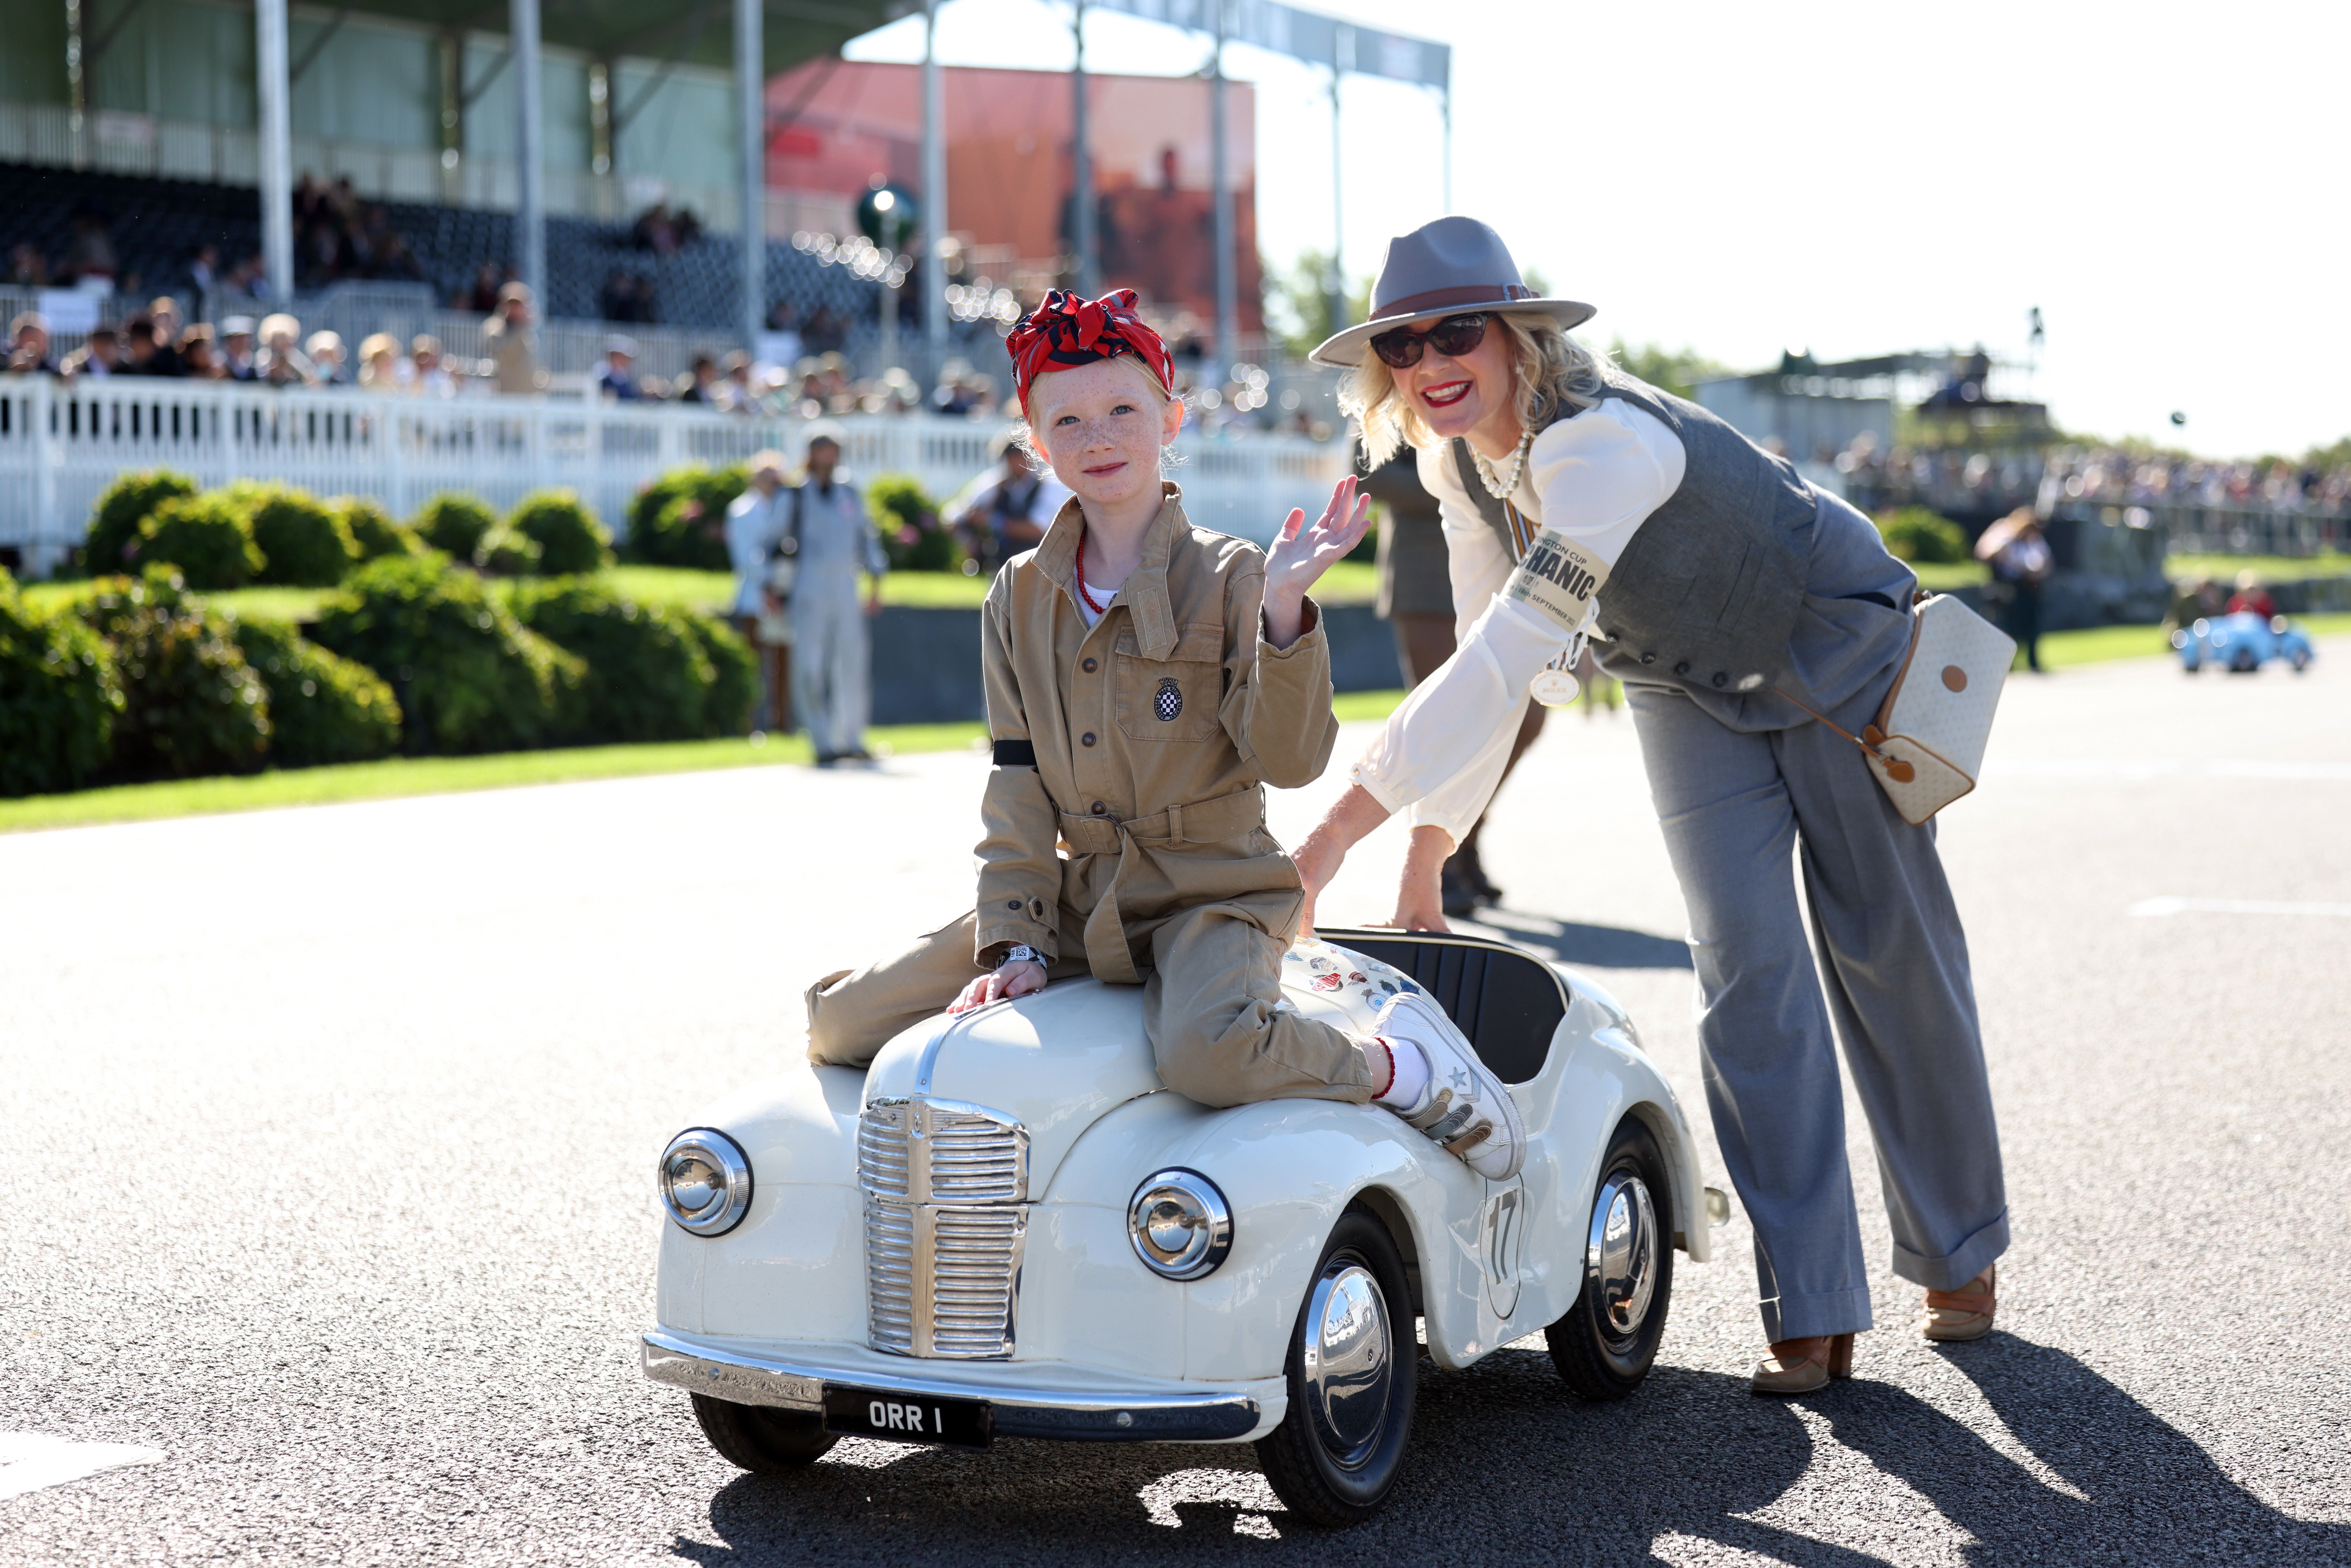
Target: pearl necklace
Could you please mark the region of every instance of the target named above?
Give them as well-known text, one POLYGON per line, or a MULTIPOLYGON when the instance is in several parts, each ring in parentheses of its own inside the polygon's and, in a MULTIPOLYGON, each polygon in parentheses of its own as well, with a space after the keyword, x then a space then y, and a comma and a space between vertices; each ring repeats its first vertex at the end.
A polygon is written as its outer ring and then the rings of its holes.
POLYGON ((1472 448, 1473 459, 1482 485, 1490 497, 1498 500, 1508 499, 1518 487, 1536 432, 1531 427, 1525 430, 1511 456, 1508 479, 1501 479, 1485 456, 1472 448))

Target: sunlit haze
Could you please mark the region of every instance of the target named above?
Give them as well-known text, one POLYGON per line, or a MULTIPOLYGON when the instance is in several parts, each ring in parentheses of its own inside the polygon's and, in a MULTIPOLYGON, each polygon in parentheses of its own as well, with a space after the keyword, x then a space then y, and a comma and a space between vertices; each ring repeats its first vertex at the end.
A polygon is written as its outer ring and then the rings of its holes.
MULTIPOLYGON (((1788 0, 1775 5, 1615 6, 1362 0, 1349 17, 1454 46, 1454 209, 1485 218, 1558 290, 1599 306, 1587 336, 1691 348, 1743 370, 1768 366, 1788 346, 1826 358, 1975 344, 2023 361, 2029 308, 2042 308, 2048 334, 2032 385, 2067 430, 2154 437, 2215 455, 2294 451, 2351 433, 2342 85, 2351 13, 2339 5, 2147 6, 1994 3, 1959 9, 1788 0)), ((1344 261, 1351 277, 1374 271, 1386 237, 1443 214, 1442 115, 1431 91, 1355 77, 1343 86, 1344 261)), ((1271 267, 1332 244, 1332 140, 1326 71, 1237 45, 1227 68, 1258 86, 1259 233, 1271 267)), ((940 12, 940 57, 948 63, 1067 68, 1069 9, 1033 0, 954 0, 940 12)), ((1204 37, 1099 11, 1087 19, 1090 68, 1107 72, 1189 75, 1206 63, 1204 37)), ((846 51, 853 59, 919 58, 918 18, 874 33, 846 51)))

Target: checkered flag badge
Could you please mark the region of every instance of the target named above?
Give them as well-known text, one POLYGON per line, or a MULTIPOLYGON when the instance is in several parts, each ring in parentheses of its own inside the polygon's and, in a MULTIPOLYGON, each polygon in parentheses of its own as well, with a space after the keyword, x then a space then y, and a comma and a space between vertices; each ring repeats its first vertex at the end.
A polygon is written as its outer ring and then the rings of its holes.
POLYGON ((1163 677, 1158 686, 1154 699, 1156 716, 1161 722, 1171 722, 1182 712, 1183 699, 1178 682, 1173 677, 1163 677))

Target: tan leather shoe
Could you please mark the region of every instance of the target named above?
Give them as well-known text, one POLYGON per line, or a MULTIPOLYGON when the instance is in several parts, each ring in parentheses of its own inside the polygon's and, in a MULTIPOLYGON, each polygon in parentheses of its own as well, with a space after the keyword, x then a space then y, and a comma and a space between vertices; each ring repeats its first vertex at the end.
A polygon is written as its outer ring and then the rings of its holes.
POLYGON ((1823 1387, 1833 1379, 1850 1378, 1855 1334, 1847 1333, 1831 1336, 1816 1336, 1772 1342, 1771 1356, 1759 1364, 1750 1380, 1750 1393, 1761 1396, 1789 1396, 1813 1393, 1823 1387))
POLYGON ((1994 1327, 1996 1264, 1988 1267, 1960 1291, 1927 1291, 1922 1331, 1927 1340, 1941 1342, 1962 1342, 1982 1338, 1994 1327))

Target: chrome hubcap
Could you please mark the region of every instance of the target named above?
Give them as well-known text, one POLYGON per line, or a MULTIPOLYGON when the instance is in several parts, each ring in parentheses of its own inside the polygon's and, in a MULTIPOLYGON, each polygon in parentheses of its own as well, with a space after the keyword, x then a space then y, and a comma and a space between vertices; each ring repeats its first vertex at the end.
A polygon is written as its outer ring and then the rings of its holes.
POLYGON ((1391 1322, 1377 1279, 1351 1254, 1343 1252, 1329 1260, 1314 1285, 1304 1317, 1302 1360, 1306 1399, 1318 1437, 1329 1457, 1343 1469, 1356 1469, 1368 1460, 1384 1432, 1393 1383, 1391 1322))
POLYGON ((1599 1312, 1602 1330, 1614 1340, 1629 1340, 1638 1333, 1649 1311, 1656 1285, 1658 1255, 1656 1217, 1646 1184, 1630 1172, 1616 1172, 1603 1182, 1592 1213, 1586 1256, 1587 1281, 1599 1312))

